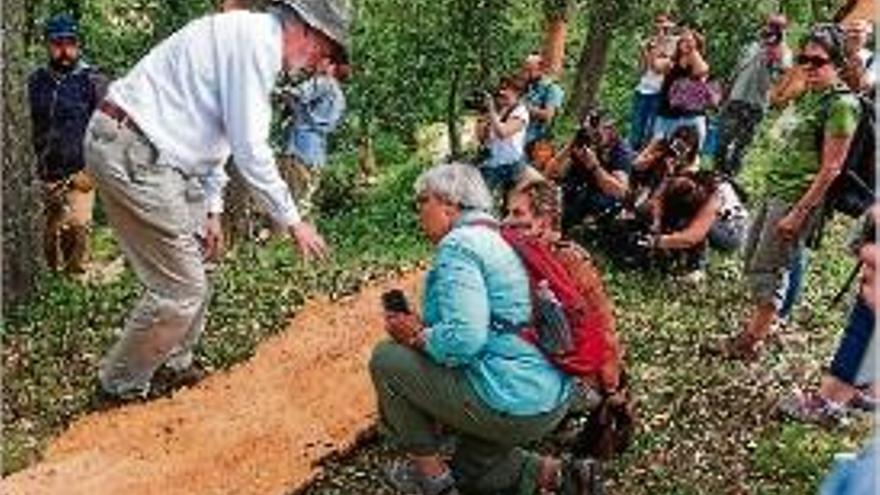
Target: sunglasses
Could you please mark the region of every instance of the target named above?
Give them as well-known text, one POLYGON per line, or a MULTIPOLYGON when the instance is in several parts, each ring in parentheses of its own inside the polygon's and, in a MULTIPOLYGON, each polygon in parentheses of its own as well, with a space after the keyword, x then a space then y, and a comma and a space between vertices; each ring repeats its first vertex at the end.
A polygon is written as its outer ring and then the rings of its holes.
POLYGON ((796 60, 798 65, 808 66, 817 69, 829 64, 831 59, 819 56, 799 55, 796 60))

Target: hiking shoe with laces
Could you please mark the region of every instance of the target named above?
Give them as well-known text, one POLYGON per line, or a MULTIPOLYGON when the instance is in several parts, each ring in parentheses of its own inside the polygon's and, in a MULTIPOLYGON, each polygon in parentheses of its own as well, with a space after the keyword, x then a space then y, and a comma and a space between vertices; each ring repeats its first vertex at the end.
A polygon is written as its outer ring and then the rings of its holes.
POLYGON ((601 473, 601 467, 598 460, 591 458, 578 459, 572 458, 564 458, 561 471, 561 481, 559 495, 604 495, 604 488, 601 473))
POLYGON ((845 412, 843 406, 828 400, 814 392, 803 392, 799 390, 795 390, 779 402, 778 409, 782 416, 800 422, 816 424, 827 427, 841 426, 845 420, 845 412))
POLYGON ((455 486, 455 481, 451 472, 447 470, 444 474, 435 477, 425 475, 418 471, 413 462, 406 460, 394 462, 387 470, 388 483, 396 490, 407 495, 460 495, 455 486))

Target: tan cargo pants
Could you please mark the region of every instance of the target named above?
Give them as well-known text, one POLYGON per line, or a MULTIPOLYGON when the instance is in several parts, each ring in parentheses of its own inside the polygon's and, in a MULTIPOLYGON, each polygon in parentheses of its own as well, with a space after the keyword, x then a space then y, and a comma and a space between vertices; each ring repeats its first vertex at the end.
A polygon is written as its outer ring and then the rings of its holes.
POLYGON ((45 227, 43 244, 47 264, 52 271, 60 269, 71 273, 85 273, 85 264, 88 259, 89 248, 89 239, 95 195, 93 184, 85 172, 77 172, 72 179, 44 184, 44 209, 45 227))
POLYGON ((104 358, 99 371, 99 378, 106 392, 125 396, 147 394, 153 373, 163 364, 179 370, 192 364, 192 350, 203 330, 206 308, 210 295, 210 287, 197 234, 203 225, 205 216, 204 192, 198 180, 186 177, 172 166, 157 163, 157 152, 148 139, 97 111, 90 121, 85 140, 85 152, 90 174, 94 177, 110 224, 124 253, 146 290, 129 315, 122 335, 104 358))

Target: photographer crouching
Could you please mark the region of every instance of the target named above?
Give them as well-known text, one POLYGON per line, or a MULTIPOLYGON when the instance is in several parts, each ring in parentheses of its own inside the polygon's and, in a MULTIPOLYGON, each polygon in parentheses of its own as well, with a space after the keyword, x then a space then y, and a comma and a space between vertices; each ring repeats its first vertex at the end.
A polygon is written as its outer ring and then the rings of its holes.
POLYGON ((699 135, 695 126, 680 126, 669 137, 655 140, 636 157, 633 163, 632 184, 626 207, 633 212, 641 211, 667 177, 679 173, 687 171, 697 171, 699 164, 699 135))
POLYGON ((574 138, 561 152, 555 163, 565 164, 565 168, 550 169, 546 172, 553 178, 560 177, 563 194, 563 205, 562 228, 566 232, 573 227, 587 221, 591 223, 612 217, 620 211, 629 190, 629 176, 631 172, 634 154, 627 142, 619 136, 612 119, 599 109, 588 112, 574 138))

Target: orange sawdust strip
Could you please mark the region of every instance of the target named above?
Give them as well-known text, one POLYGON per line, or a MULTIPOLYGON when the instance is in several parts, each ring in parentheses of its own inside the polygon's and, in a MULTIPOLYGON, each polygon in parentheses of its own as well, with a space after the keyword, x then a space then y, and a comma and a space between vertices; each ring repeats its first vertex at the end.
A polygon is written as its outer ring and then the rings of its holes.
POLYGON ((42 462, 3 480, 4 494, 78 494, 186 494, 282 494, 305 484, 319 472, 315 462, 329 453, 350 448, 357 435, 367 430, 375 422, 375 400, 366 365, 372 348, 384 335, 379 298, 382 291, 401 286, 414 302, 421 273, 410 273, 396 280, 375 285, 343 301, 316 300, 307 304, 285 331, 260 345, 254 357, 228 371, 211 376, 194 388, 180 391, 172 397, 91 415, 80 419, 50 445, 42 462))

